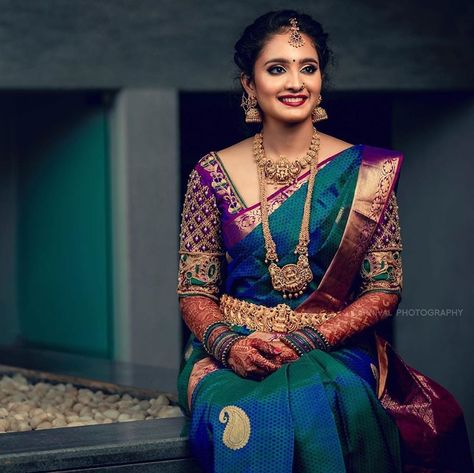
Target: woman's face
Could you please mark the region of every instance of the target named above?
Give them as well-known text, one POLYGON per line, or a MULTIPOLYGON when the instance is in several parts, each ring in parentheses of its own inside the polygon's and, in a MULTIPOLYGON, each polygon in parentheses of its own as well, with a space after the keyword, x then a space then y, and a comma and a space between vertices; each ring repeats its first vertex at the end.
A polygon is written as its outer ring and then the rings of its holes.
POLYGON ((322 79, 319 67, 319 61, 317 52, 308 35, 302 34, 305 41, 303 46, 296 48, 288 43, 289 33, 274 34, 264 47, 256 61, 254 69, 254 80, 250 81, 246 76, 242 76, 242 83, 248 94, 255 96, 264 115, 264 121, 273 120, 288 123, 297 123, 307 120, 311 120, 311 112, 316 105, 321 91, 322 79), (301 89, 304 81, 305 88, 301 89))

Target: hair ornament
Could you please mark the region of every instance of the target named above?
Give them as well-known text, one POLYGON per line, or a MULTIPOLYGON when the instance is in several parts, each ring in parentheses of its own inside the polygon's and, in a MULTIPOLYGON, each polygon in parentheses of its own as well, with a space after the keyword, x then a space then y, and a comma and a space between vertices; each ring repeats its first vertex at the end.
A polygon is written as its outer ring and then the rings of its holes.
POLYGON ((290 27, 290 37, 288 41, 290 45, 296 48, 303 46, 305 42, 300 32, 299 31, 298 22, 296 18, 291 18, 289 21, 291 26, 290 27))

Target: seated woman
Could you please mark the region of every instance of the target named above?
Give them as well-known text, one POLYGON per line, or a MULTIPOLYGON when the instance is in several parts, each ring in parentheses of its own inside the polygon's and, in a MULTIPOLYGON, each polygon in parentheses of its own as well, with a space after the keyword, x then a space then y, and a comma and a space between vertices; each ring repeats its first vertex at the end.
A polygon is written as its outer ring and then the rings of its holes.
MULTIPOLYGON (((315 130, 314 123, 327 118, 320 95, 330 54, 321 25, 306 15, 288 10, 264 14, 245 30, 235 47, 235 63, 240 67, 246 122, 263 124, 259 134, 201 158, 190 174, 182 216, 178 290, 183 317, 192 333, 179 379, 180 406, 191 416, 190 443, 206 472, 367 472, 433 471, 446 465, 446 471, 461 471, 470 461, 463 423, 456 458, 443 463, 428 453, 420 458, 398 420, 405 415, 403 400, 387 394, 389 347, 374 331, 376 324, 396 312, 402 289, 401 241, 395 188, 403 159, 400 152, 347 142, 315 130)), ((463 419, 453 398, 447 397, 456 419, 463 419)), ((427 420, 415 415, 414 425, 425 425, 427 420)))

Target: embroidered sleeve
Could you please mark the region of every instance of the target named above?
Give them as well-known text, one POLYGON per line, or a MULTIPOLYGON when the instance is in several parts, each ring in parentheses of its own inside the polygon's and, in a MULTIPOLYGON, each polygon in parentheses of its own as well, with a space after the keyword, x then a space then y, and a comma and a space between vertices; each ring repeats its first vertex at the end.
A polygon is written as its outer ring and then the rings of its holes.
POLYGON ((209 187, 203 184, 199 174, 194 168, 189 177, 181 218, 178 282, 177 291, 180 297, 195 295, 207 296, 218 301, 222 276, 221 275, 224 254, 222 248, 222 243, 219 213, 214 195, 209 187))
POLYGON ((402 288, 402 260, 401 255, 402 245, 401 240, 397 201, 394 193, 392 193, 381 220, 375 231, 360 269, 360 278, 361 282, 358 296, 373 291, 401 294, 402 288))

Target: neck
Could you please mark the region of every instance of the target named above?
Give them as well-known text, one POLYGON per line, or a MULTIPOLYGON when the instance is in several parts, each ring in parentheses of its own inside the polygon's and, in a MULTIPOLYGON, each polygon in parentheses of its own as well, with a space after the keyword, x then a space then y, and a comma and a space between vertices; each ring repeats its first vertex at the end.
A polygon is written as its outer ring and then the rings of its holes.
POLYGON ((300 158, 306 154, 310 145, 313 132, 313 126, 311 121, 308 120, 304 122, 296 124, 284 124, 272 121, 265 121, 263 125, 263 141, 266 158, 277 159, 281 154, 290 159, 300 158))

